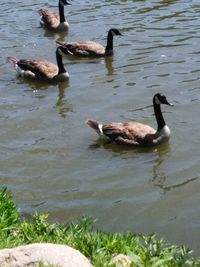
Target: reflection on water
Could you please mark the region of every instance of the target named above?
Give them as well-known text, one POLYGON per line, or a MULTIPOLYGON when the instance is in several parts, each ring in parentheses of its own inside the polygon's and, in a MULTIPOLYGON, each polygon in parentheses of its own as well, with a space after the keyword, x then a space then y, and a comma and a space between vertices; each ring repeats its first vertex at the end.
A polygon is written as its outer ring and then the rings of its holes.
POLYGON ((181 187, 187 185, 187 184, 195 181, 200 178, 199 176, 194 177, 186 179, 186 180, 176 184, 169 185, 165 185, 165 183, 167 179, 167 175, 162 169, 162 164, 169 153, 170 151, 170 146, 169 144, 165 144, 160 146, 155 151, 157 155, 157 159, 155 161, 153 168, 153 179, 152 179, 154 186, 161 188, 164 194, 173 189, 181 187))
POLYGON ((110 76, 108 75, 113 75, 114 70, 113 65, 113 57, 105 57, 105 63, 107 71, 107 75, 110 76))
POLYGON ((187 185, 187 184, 195 181, 200 178, 199 176, 195 177, 190 178, 183 182, 182 183, 176 184, 169 186, 162 186, 161 188, 163 189, 164 193, 165 193, 170 190, 173 189, 181 187, 187 185))
POLYGON ((66 37, 68 34, 67 30, 66 32, 53 32, 46 29, 44 29, 44 37, 54 41, 56 43, 57 40, 61 42, 64 42, 66 37))
POLYGON ((68 88, 69 83, 67 82, 65 83, 60 83, 58 86, 59 91, 58 95, 58 99, 55 105, 59 112, 60 116, 64 118, 67 114, 69 112, 73 112, 73 106, 69 103, 68 102, 65 98, 65 93, 67 86, 68 88))
POLYGON ((65 37, 68 35, 68 31, 64 32, 53 32, 47 29, 43 29, 44 31, 44 37, 55 40, 55 41, 57 40, 63 42, 65 41, 65 37))
POLYGON ((159 149, 156 149, 157 154, 152 171, 153 171, 153 180, 152 178, 153 185, 159 187, 163 189, 166 179, 166 174, 162 169, 162 164, 168 154, 169 154, 170 150, 170 145, 168 144, 162 144, 162 145, 157 148, 159 149))
MULTIPOLYGON (((89 146, 90 149, 93 149, 102 147, 105 149, 107 149, 115 153, 123 154, 127 153, 131 153, 135 154, 140 153, 150 153, 155 152, 157 153, 162 148, 159 148, 164 146, 162 145, 161 145, 158 147, 136 147, 132 146, 120 145, 110 142, 110 141, 103 137, 99 137, 96 141, 96 143, 89 146)), ((164 144, 168 147, 170 145, 168 144, 164 144)))
POLYGON ((69 81, 63 82, 62 83, 58 82, 52 82, 50 83, 36 80, 34 81, 17 76, 18 85, 19 84, 26 84, 28 86, 28 90, 26 91, 30 90, 35 92, 45 90, 47 90, 53 87, 57 87, 57 85, 59 89, 64 90, 68 87, 69 87, 69 81))
POLYGON ((161 1, 156 1, 155 3, 153 2, 149 3, 148 1, 145 1, 145 5, 148 5, 144 7, 137 10, 138 13, 145 13, 150 12, 157 11, 161 9, 165 8, 178 2, 180 1, 178 0, 165 0, 161 1))

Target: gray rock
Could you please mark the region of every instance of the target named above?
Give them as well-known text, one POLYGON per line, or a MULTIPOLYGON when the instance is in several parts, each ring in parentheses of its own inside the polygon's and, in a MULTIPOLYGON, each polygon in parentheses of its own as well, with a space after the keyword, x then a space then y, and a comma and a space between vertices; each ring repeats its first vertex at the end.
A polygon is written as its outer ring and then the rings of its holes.
POLYGON ((112 262, 116 265, 114 266, 123 267, 127 267, 136 266, 132 260, 131 260, 129 256, 122 254, 117 254, 119 255, 115 255, 112 259, 112 262))
POLYGON ((77 250, 65 245, 52 244, 48 243, 35 243, 37 244, 32 244, 18 247, 10 249, 4 249, 0 250, 0 267, 31 267, 38 266, 38 263, 42 262, 45 266, 52 265, 58 267, 93 267, 87 258, 77 250))

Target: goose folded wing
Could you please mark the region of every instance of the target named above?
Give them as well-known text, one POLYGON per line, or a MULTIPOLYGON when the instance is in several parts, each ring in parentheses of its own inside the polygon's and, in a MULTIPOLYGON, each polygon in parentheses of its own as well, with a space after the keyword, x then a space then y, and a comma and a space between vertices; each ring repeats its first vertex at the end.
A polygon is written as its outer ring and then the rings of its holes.
POLYGON ((147 125, 135 122, 129 122, 125 123, 116 123, 108 124, 103 126, 103 133, 113 141, 120 144, 132 145, 136 145, 146 144, 148 145, 150 141, 152 142, 154 136, 156 131, 154 129, 147 125))
POLYGON ((56 65, 47 61, 33 60, 21 60, 19 61, 18 62, 18 66, 22 69, 26 71, 30 71, 34 73, 36 76, 43 77, 49 77, 49 78, 54 76, 58 73, 58 69, 56 65))
POLYGON ((42 9, 41 13, 42 19, 45 25, 47 26, 51 26, 55 25, 59 23, 59 14, 55 12, 50 12, 46 9, 42 9))
POLYGON ((73 54, 86 55, 84 56, 95 54, 93 55, 100 54, 104 54, 105 52, 105 48, 101 45, 97 43, 90 41, 82 41, 84 42, 79 42, 67 43, 66 46, 69 52, 69 53, 73 54))
POLYGON ((104 135, 108 136, 110 139, 114 139, 120 136, 127 139, 132 139, 133 137, 134 136, 132 131, 129 131, 132 129, 129 129, 125 123, 112 123, 108 124, 104 124, 103 127, 103 131, 104 135))

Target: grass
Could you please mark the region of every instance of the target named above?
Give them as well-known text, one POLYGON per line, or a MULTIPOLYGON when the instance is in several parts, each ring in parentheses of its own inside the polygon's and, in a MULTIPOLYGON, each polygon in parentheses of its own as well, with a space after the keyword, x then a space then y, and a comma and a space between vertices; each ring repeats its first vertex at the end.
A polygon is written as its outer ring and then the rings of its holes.
POLYGON ((191 251, 182 246, 176 246, 166 243, 163 239, 159 240, 156 239, 155 235, 145 235, 129 233, 110 233, 92 229, 93 221, 91 218, 83 218, 75 222, 68 224, 50 224, 48 221, 48 215, 44 214, 36 214, 33 216, 33 220, 29 221, 22 219, 16 206, 12 199, 10 198, 6 189, 0 189, 0 248, 11 247, 38 242, 47 242, 52 243, 65 244, 81 251, 85 256, 89 258, 95 267, 158 267, 200 267, 200 258, 192 258, 191 251), (121 254, 120 253, 128 255, 129 260, 128 260, 123 264, 119 261, 114 264, 112 260, 113 255, 121 254))

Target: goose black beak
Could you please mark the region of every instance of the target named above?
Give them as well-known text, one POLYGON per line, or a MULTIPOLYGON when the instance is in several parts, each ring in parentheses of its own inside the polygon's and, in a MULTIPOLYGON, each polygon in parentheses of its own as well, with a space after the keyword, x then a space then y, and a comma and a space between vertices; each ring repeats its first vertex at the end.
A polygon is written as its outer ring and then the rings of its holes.
POLYGON ((65 3, 65 5, 71 5, 71 2, 68 2, 67 0, 63 3, 65 3))
POLYGON ((175 105, 167 101, 166 104, 173 107, 175 105))

